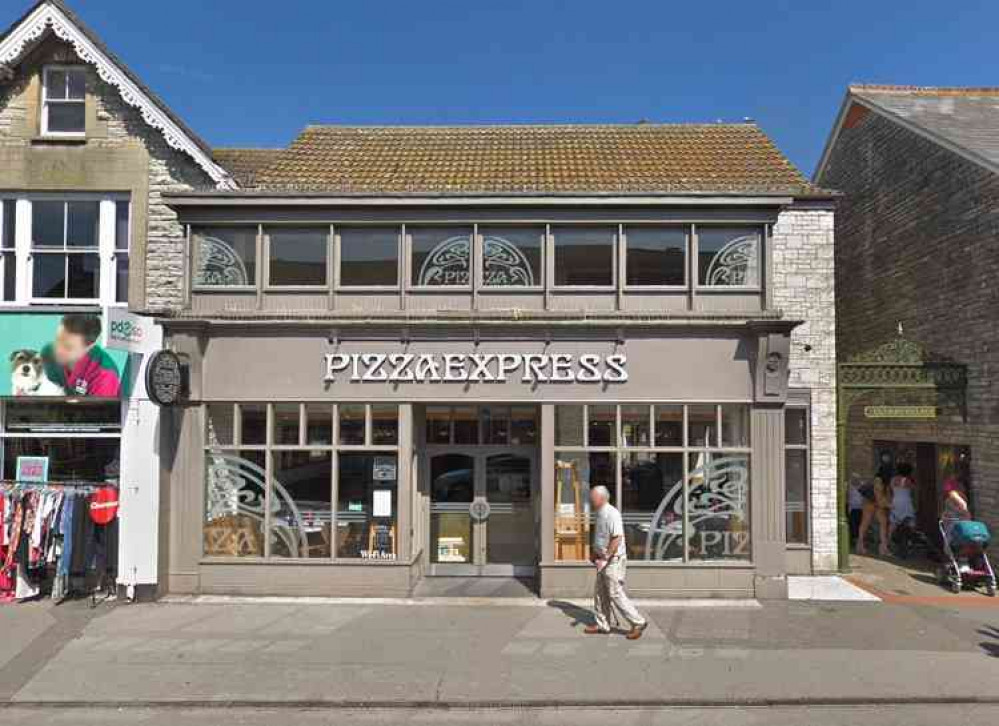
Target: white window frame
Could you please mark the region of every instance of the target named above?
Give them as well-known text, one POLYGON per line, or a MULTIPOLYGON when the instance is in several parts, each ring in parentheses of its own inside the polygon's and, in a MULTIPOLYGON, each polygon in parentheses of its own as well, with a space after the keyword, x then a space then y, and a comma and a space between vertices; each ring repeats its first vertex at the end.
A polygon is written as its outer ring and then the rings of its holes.
POLYGON ((84 74, 84 89, 86 85, 86 67, 79 65, 48 65, 43 68, 42 93, 41 134, 46 137, 69 138, 81 138, 86 136, 86 91, 83 99, 72 99, 64 98, 52 99, 48 98, 49 82, 49 74, 54 71, 68 73, 78 72, 84 74), (79 131, 50 131, 49 126, 49 109, 52 104, 62 104, 66 105, 77 104, 82 105, 84 109, 84 128, 79 131))
MULTIPOLYGON (((102 256, 102 279, 108 280, 108 285, 101 284, 102 304, 106 305, 128 307, 128 292, 126 288, 124 301, 118 301, 118 268, 121 261, 121 254, 125 255, 131 267, 131 253, 133 210, 133 206, 130 198, 110 198, 113 219, 110 244, 112 253, 107 261, 107 271, 108 277, 104 278, 104 260, 102 256), (123 247, 119 247, 116 235, 117 229, 117 206, 120 202, 126 204, 128 208, 128 222, 126 226, 126 237, 123 247), (105 286, 111 289, 105 290, 105 286)), ((104 222, 102 205, 102 230, 104 222)), ((129 269, 129 280, 131 280, 131 269, 129 269)))
MULTIPOLYGON (((2 200, 15 200, 16 225, 13 248, 16 268, 14 300, 0 302, 0 306, 49 306, 80 305, 127 307, 127 302, 117 302, 116 291, 118 255, 125 252, 131 253, 131 225, 133 210, 129 195, 120 193, 51 193, 24 195, 3 195, 2 200), (97 298, 37 298, 33 292, 35 251, 33 247, 32 206, 35 201, 53 201, 66 202, 99 201, 99 222, 97 254, 99 258, 100 281, 99 294, 97 298), (116 205, 119 201, 129 203, 129 233, 126 248, 116 248, 116 205)), ((0 223, 2 223, 3 205, 0 203, 0 223)), ((9 247, 5 239, 2 244, 5 250, 9 247)), ((0 275, 4 271, 0 260, 0 275)))
POLYGON ((10 304, 16 301, 17 295, 17 253, 16 249, 17 227, 17 207, 16 200, 8 199, 0 199, 0 304, 5 303, 10 304), (7 291, 5 287, 7 267, 8 262, 14 266, 14 283, 13 300, 7 300, 7 291), (11 239, 6 239, 6 232, 8 221, 5 216, 9 211, 15 218, 14 234, 11 239), (6 202, 13 202, 11 205, 6 202))

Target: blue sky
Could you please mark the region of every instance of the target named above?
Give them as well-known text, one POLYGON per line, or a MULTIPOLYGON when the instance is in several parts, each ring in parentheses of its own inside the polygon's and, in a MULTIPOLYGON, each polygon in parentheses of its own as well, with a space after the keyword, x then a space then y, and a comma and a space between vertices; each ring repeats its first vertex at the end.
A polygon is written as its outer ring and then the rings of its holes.
MULTIPOLYGON (((848 82, 854 81, 930 85, 999 85, 999 3, 974 0, 950 1, 726 2, 489 0, 348 2, 344 0, 172 0, 167 4, 130 0, 69 0, 71 7, 203 137, 219 146, 283 146, 307 123, 378 124, 429 124, 519 122, 669 122, 755 119, 806 174, 812 172, 848 82)), ((28 4, 7 0, 0 23, 10 23, 28 4)))

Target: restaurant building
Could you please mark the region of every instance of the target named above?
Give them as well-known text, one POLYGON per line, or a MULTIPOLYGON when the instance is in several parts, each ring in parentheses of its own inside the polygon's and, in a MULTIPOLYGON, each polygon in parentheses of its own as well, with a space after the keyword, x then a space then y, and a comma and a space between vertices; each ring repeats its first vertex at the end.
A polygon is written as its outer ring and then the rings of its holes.
POLYGON ((755 124, 693 125, 308 128, 284 151, 225 154, 253 177, 251 188, 166 195, 188 238, 183 295, 163 321, 170 346, 190 364, 190 401, 167 412, 170 561, 167 588, 176 592, 279 594, 408 594, 424 576, 530 576, 543 596, 590 593, 588 488, 601 483, 611 490, 626 522, 632 589, 646 596, 785 596, 787 573, 830 569, 834 551, 834 338, 831 195, 807 184, 755 124))
MULTIPOLYGON (((409 595, 425 577, 526 577, 542 597, 591 594, 589 487, 608 486, 627 526, 630 588, 641 597, 786 597, 786 574, 825 571, 836 566, 835 327, 833 280, 833 195, 805 180, 754 123, 411 127, 309 126, 285 149, 202 149, 180 125, 148 189, 148 233, 132 237, 133 273, 143 276, 132 310, 155 317, 186 370, 186 395, 159 416, 159 592, 270 595, 409 595)), ((126 127, 156 159, 161 145, 141 122, 126 127)), ((118 88, 99 86, 113 101, 118 88)))

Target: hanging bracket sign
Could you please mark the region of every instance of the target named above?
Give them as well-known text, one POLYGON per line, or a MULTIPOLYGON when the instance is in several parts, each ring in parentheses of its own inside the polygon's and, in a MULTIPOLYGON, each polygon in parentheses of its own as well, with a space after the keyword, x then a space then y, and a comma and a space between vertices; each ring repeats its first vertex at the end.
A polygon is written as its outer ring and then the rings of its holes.
POLYGON ((180 399, 184 391, 184 367, 177 354, 169 350, 160 350, 153 354, 148 362, 146 370, 146 388, 151 401, 160 406, 168 406, 175 405, 180 399))

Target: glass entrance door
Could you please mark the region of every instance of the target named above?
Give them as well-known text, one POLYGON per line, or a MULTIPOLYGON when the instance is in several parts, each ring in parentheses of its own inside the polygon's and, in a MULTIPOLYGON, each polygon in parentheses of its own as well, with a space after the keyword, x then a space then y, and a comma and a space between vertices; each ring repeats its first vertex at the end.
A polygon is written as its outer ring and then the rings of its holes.
POLYGON ((431 508, 430 506, 431 565, 473 565, 476 559, 474 548, 472 520, 470 510, 474 495, 476 475, 475 457, 456 453, 442 453, 430 456, 431 508))
POLYGON ((430 574, 447 575, 495 575, 500 576, 533 575, 537 560, 537 525, 536 521, 537 479, 536 453, 534 447, 501 447, 483 446, 470 455, 466 446, 461 454, 450 447, 434 447, 427 449, 431 490, 430 525, 430 574))
POLYGON ((531 457, 515 453, 499 453, 485 456, 484 476, 485 480, 485 494, 490 510, 489 518, 483 523, 485 530, 485 563, 494 565, 531 566, 536 560, 534 508, 532 486, 534 465, 531 457))

